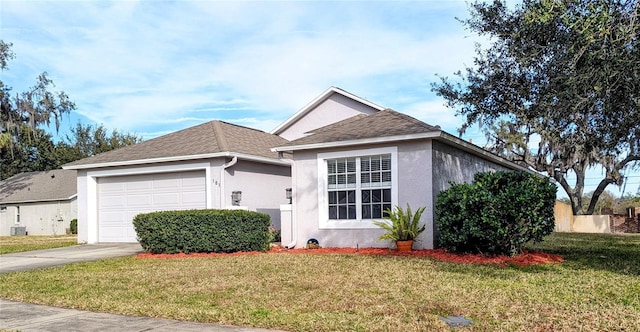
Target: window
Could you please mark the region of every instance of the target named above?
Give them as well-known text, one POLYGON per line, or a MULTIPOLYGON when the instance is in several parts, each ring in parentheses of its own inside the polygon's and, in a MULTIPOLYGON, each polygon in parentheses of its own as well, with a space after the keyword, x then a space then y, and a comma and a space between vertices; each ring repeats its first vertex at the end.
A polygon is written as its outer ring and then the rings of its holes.
POLYGON ((332 153, 324 153, 318 154, 318 163, 320 210, 320 228, 328 228, 339 227, 352 228, 375 227, 370 221, 383 218, 385 209, 391 209, 397 200, 395 168, 396 148, 380 148, 374 149, 332 153))
POLYGON ((0 206, 0 213, 5 213, 7 211, 7 207, 6 206, 2 206, 1 208, 0 206))

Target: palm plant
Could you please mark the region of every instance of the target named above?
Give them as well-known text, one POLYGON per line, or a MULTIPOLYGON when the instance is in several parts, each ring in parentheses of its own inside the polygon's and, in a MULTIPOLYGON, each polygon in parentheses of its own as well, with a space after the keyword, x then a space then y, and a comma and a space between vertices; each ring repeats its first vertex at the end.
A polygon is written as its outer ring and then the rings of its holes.
POLYGON ((408 203, 405 211, 397 205, 393 210, 389 209, 385 209, 385 221, 372 221, 377 226, 382 228, 387 231, 379 237, 379 240, 404 241, 413 240, 427 228, 424 224, 420 225, 420 218, 426 207, 419 208, 413 213, 408 203))

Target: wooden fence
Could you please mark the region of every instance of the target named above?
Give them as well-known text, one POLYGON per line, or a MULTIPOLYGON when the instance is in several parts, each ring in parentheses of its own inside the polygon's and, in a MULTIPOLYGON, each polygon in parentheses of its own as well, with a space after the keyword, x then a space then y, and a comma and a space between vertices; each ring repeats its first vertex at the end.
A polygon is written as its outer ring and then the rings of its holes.
POLYGON ((554 231, 559 232, 601 233, 640 233, 640 214, 636 214, 633 218, 623 215, 573 215, 571 205, 556 200, 554 212, 556 225, 554 231))

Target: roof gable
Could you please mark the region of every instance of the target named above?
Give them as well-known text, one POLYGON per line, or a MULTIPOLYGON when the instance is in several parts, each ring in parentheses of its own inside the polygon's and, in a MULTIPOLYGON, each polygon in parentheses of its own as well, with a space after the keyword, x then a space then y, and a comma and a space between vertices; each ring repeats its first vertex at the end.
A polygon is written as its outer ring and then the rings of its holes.
POLYGON ((63 165, 67 169, 74 169, 89 165, 106 165, 115 163, 170 159, 171 158, 206 156, 224 152, 245 154, 260 157, 277 159, 278 155, 269 149, 279 145, 289 142, 281 137, 261 131, 221 121, 211 121, 152 139, 76 161, 63 165))
POLYGON ((53 201, 68 200, 75 196, 77 192, 76 171, 72 170, 59 170, 48 171, 21 173, 0 182, 0 204, 48 201, 53 201))
POLYGON ((340 121, 350 117, 356 114, 372 114, 376 112, 384 110, 385 108, 336 87, 331 87, 317 97, 272 131, 270 133, 292 140, 303 136, 302 133, 330 123, 340 121), (321 115, 315 114, 323 111, 326 113, 321 115))

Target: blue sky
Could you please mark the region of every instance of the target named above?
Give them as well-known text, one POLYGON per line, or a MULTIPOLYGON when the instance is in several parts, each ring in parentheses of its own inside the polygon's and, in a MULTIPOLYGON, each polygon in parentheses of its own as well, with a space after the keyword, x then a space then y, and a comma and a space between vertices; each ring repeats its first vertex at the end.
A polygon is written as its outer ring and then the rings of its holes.
MULTIPOLYGON (((467 6, 464 1, 358 2, 262 2, 164 1, 23 1, 3 0, 0 4, 0 39, 12 43, 16 58, 9 63, 9 70, 2 72, 2 80, 16 91, 23 91, 33 84, 38 74, 46 70, 58 90, 66 91, 78 108, 63 124, 62 132, 79 121, 138 134, 147 139, 215 119, 270 131, 330 86, 336 86, 377 104, 406 113, 454 134, 462 122, 431 90, 431 83, 438 80, 436 73, 447 77, 473 63, 475 35, 465 30, 455 17, 467 18, 467 6)), ((481 145, 485 140, 475 127, 462 137, 481 145)), ((587 184, 597 184, 599 173, 587 179, 587 184)), ((619 188, 609 187, 615 193, 619 188)))

